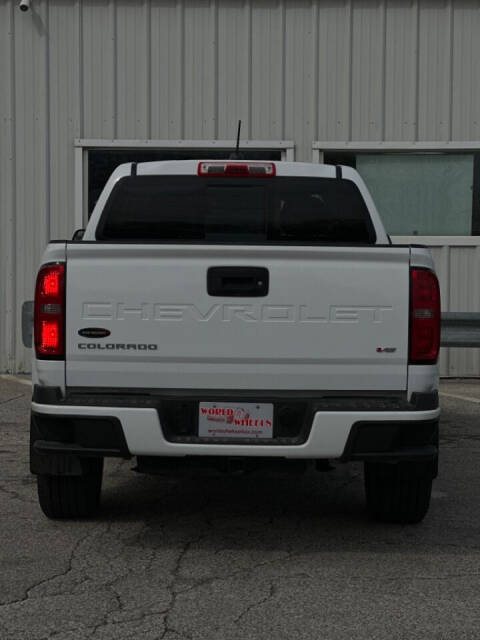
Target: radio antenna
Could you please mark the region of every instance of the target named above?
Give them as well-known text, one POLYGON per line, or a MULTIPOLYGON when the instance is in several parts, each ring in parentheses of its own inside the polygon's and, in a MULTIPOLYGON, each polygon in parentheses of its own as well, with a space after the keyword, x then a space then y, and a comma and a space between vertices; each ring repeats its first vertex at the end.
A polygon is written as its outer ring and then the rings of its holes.
POLYGON ((231 152, 229 159, 235 160, 239 160, 244 159, 244 157, 242 153, 241 153, 239 149, 240 145, 240 141, 241 127, 242 121, 240 120, 239 119, 238 124, 236 146, 235 150, 232 154, 231 152))

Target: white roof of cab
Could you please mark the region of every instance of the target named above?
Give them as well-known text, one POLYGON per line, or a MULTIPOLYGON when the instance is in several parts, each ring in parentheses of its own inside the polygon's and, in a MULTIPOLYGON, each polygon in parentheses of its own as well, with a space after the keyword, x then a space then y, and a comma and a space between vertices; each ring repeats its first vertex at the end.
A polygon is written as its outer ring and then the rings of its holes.
MULTIPOLYGON (((256 163, 263 161, 236 160, 229 160, 208 159, 202 160, 164 161, 137 163, 137 175, 197 175, 198 167, 200 163, 205 162, 213 163, 220 162, 220 163, 227 162, 230 164, 244 164, 250 162, 256 163)), ((308 163, 272 161, 264 161, 275 164, 277 176, 300 176, 335 177, 335 167, 331 165, 316 164, 308 163)), ((122 175, 129 175, 131 170, 131 163, 124 165, 120 165, 116 171, 122 170, 122 175)))

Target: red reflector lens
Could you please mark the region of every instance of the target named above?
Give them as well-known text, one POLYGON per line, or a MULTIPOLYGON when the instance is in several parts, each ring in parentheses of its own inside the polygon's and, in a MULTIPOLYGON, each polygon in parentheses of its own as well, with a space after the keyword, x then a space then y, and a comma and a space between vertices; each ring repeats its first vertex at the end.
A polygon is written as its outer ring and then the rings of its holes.
POLYGON ((230 176, 241 176, 248 177, 250 174, 248 165, 240 164, 227 164, 225 168, 225 175, 230 176))
POLYGON ((438 281, 436 275, 429 269, 411 268, 411 298, 410 321, 410 364, 431 364, 437 362, 440 345, 440 294, 438 281))
POLYGON ((53 270, 44 275, 42 283, 42 294, 46 296, 58 296, 60 288, 60 274, 59 270, 53 270))
POLYGON ((65 301, 65 264, 48 264, 41 268, 37 277, 35 293, 34 316, 34 327, 35 349, 37 358, 51 358, 60 359, 64 357, 64 323, 65 301))
POLYGON ((46 350, 54 350, 58 349, 59 344, 60 340, 60 329, 59 325, 57 321, 41 321, 41 341, 42 347, 46 350))

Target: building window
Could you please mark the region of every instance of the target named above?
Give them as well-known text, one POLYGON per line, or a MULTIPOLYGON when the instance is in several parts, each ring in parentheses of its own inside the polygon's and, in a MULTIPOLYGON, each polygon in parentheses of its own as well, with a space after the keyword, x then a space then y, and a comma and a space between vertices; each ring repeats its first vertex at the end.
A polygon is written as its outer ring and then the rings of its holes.
MULTIPOLYGON (((120 164, 131 162, 143 162, 173 160, 206 159, 223 159, 228 158, 230 152, 224 149, 204 148, 192 149, 180 148, 145 150, 136 148, 126 149, 88 149, 88 217, 90 217, 96 202, 113 170, 120 164)), ((249 149, 244 153, 249 160, 270 160, 280 161, 282 157, 282 149, 249 149)))
POLYGON ((450 236, 480 235, 480 182, 479 177, 480 153, 368 153, 324 152, 325 163, 354 166, 366 182, 379 211, 387 231, 390 235, 429 236, 441 235, 450 236))

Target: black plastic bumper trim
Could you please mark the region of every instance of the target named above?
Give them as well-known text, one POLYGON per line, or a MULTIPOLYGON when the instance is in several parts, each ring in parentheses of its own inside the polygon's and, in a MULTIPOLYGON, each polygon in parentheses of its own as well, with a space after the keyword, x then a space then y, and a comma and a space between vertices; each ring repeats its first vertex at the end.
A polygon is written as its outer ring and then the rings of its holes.
POLYGON ((126 459, 131 458, 120 421, 115 417, 102 416, 98 417, 88 416, 55 415, 32 412, 30 430, 30 469, 32 473, 37 474, 78 476, 88 472, 91 464, 91 458, 106 457, 120 457, 126 459))
POLYGON ((359 421, 353 424, 343 453, 340 459, 344 462, 353 461, 367 461, 371 460, 386 461, 415 460, 426 459, 434 460, 438 457, 439 423, 438 418, 433 420, 413 421, 359 421))
POLYGON ((426 393, 413 393, 409 403, 405 391, 358 391, 312 390, 262 390, 203 389, 113 388, 68 387, 64 397, 59 387, 47 387, 35 385, 33 392, 33 401, 40 404, 49 404, 71 406, 106 406, 144 408, 158 408, 162 400, 171 399, 179 399, 205 401, 222 399, 244 401, 285 401, 304 400, 314 403, 316 411, 423 411, 438 408, 438 395, 437 391, 426 393))
POLYGON ((125 457, 123 452, 119 449, 97 448, 85 447, 78 445, 54 441, 38 440, 34 442, 33 447, 36 452, 43 455, 48 454, 56 454, 75 455, 89 457, 125 457))
POLYGON ((404 461, 435 460, 438 455, 438 450, 436 446, 428 445, 430 446, 421 447, 414 449, 407 449, 388 452, 376 453, 353 454, 350 458, 351 461, 380 461, 384 462, 393 461, 404 461))
POLYGON ((413 392, 411 396, 410 403, 415 406, 415 410, 419 411, 436 410, 439 406, 439 400, 438 391, 435 391, 429 392, 413 392))
POLYGON ((32 401, 41 404, 52 404, 56 405, 61 403, 63 399, 61 388, 57 386, 50 386, 34 385, 33 390, 32 401))

